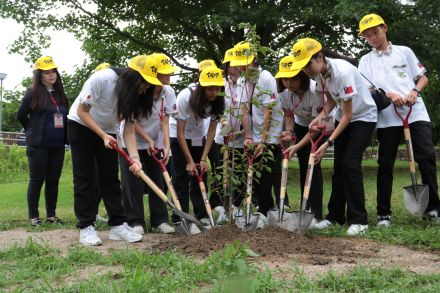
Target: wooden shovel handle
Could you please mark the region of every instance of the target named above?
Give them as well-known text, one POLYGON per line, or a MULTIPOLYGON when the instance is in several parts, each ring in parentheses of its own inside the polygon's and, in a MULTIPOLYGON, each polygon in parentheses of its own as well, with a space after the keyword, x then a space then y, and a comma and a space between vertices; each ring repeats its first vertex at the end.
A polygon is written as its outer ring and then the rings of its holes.
POLYGON ((284 199, 285 198, 287 182, 288 166, 288 159, 284 158, 282 161, 282 175, 281 180, 280 195, 280 199, 284 199))
POLYGON ((411 138, 410 129, 408 128, 404 128, 404 137, 406 145, 407 151, 407 156, 409 169, 411 173, 415 173, 415 165, 413 151, 412 143, 411 138))
POLYGON ((179 199, 178 200, 177 194, 172 183, 171 177, 167 171, 162 172, 164 179, 172 198, 172 200, 174 204, 178 210, 182 210, 179 199))
POLYGON ((314 166, 314 158, 312 154, 310 154, 308 164, 305 182, 303 196, 302 210, 305 210, 306 203, 308 199, 310 191, 312 178, 313 174, 314 166))

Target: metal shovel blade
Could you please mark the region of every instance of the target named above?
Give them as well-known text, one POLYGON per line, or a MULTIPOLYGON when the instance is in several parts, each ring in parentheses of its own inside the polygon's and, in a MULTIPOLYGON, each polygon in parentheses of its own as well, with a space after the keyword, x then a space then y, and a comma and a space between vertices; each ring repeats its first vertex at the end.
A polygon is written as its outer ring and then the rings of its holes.
POLYGON ((286 224, 282 223, 283 227, 285 224, 285 229, 296 233, 302 235, 307 231, 314 217, 314 213, 307 211, 296 211, 289 213, 285 213, 284 218, 285 218, 286 224))
POLYGON ((274 210, 276 211, 269 211, 268 214, 268 221, 270 226, 276 227, 288 230, 293 232, 294 220, 294 216, 289 212, 285 212, 281 215, 281 219, 280 217, 279 210, 274 210))
POLYGON ((249 221, 246 224, 246 220, 245 216, 238 216, 235 218, 235 222, 236 226, 243 230, 248 231, 252 230, 256 230, 257 228, 258 223, 259 219, 259 214, 251 214, 249 221))
POLYGON ((405 207, 412 215, 419 216, 423 216, 425 212, 429 202, 429 189, 428 185, 422 184, 418 184, 416 185, 411 185, 403 188, 404 203, 405 207))

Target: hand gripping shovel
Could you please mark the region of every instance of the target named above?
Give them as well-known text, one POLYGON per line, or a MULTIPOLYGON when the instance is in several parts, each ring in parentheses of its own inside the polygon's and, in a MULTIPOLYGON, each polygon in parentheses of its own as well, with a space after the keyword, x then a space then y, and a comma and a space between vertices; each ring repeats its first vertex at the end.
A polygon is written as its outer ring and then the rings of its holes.
POLYGON ((259 218, 259 214, 251 215, 252 207, 253 183, 253 176, 254 172, 253 165, 254 160, 258 157, 259 154, 254 152, 255 146, 254 144, 253 147, 245 147, 245 154, 247 158, 248 168, 247 173, 246 196, 246 209, 245 218, 243 224, 243 217, 236 217, 236 225, 240 228, 244 230, 253 230, 257 228, 259 218))
MULTIPOLYGON (((183 219, 189 222, 193 223, 198 227, 203 229, 202 223, 195 218, 195 217, 188 214, 180 210, 178 210, 174 204, 168 200, 167 196, 163 192, 144 172, 142 169, 139 173, 139 177, 145 182, 156 195, 160 197, 162 201, 170 207, 173 212, 183 220, 183 219)), ((115 142, 110 142, 110 144, 127 162, 130 166, 135 162, 120 148, 119 148, 115 142)), ((190 234, 184 234, 189 236, 190 234)))
POLYGON ((293 220, 292 225, 288 225, 288 229, 301 235, 305 233, 309 227, 313 219, 314 215, 311 211, 306 211, 306 206, 308 199, 310 191, 315 161, 313 155, 316 151, 319 144, 322 140, 325 134, 325 126, 321 125, 316 128, 321 133, 314 141, 312 132, 315 132, 311 129, 308 133, 311 145, 307 171, 304 187, 304 191, 301 200, 301 208, 299 212, 293 212, 292 215, 293 220))
MULTIPOLYGON (((154 151, 150 149, 151 157, 158 165, 161 170, 164 179, 172 198, 172 200, 177 210, 182 211, 180 203, 173 185, 172 186, 172 181, 170 176, 166 168, 166 163, 164 159, 158 159, 155 154, 160 153, 164 158, 164 151, 161 149, 155 149, 154 151)), ((189 223, 184 217, 180 217, 181 221, 177 223, 173 223, 176 230, 182 235, 187 235, 196 234, 200 233, 197 227, 190 227, 195 224, 189 223), (191 231, 195 231, 192 234, 191 231)))
POLYGON ((399 116, 403 123, 404 136, 406 145, 408 164, 411 177, 412 185, 403 188, 404 204, 406 209, 412 214, 416 216, 423 216, 429 202, 429 189, 427 185, 423 184, 417 184, 417 180, 415 166, 411 137, 409 125, 408 121, 412 110, 412 105, 410 106, 407 114, 405 118, 400 114, 395 105, 394 104, 395 113, 399 116))
MULTIPOLYGON (((280 192, 280 198, 278 214, 277 211, 268 211, 268 217, 269 225, 279 227, 284 229, 288 229, 287 228, 289 221, 288 219, 292 217, 292 213, 284 213, 284 203, 286 191, 287 181, 289 154, 284 154, 282 162, 282 172, 280 192)), ((295 136, 291 136, 289 140, 285 141, 281 141, 280 146, 282 151, 284 152, 290 144, 294 144, 296 140, 295 136)))
POLYGON ((205 207, 206 211, 208 215, 211 226, 211 227, 215 227, 215 223, 212 215, 212 211, 211 206, 209 202, 206 189, 203 178, 205 171, 202 171, 200 164, 195 164, 199 172, 194 172, 192 175, 196 177, 198 181, 201 192, 205 207))

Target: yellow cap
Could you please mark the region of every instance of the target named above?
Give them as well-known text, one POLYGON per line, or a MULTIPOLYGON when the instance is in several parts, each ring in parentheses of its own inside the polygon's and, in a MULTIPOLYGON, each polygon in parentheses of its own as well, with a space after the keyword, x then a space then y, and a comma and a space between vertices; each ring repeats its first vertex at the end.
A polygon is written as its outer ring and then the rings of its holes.
POLYGON ((278 73, 275 76, 275 78, 290 78, 295 76, 302 70, 298 69, 294 69, 292 68, 294 63, 294 57, 291 55, 287 55, 289 56, 284 57, 280 60, 278 73))
POLYGON ((145 55, 139 55, 135 57, 134 57, 128 61, 128 67, 139 72, 144 79, 149 83, 155 85, 162 85, 162 84, 157 78, 157 61, 153 57, 145 55))
POLYGON ((244 42, 236 45, 233 49, 233 56, 230 65, 233 66, 244 66, 249 64, 253 62, 255 56, 251 53, 250 47, 250 43, 246 42, 244 42))
POLYGON ((204 59, 206 60, 202 60, 198 65, 198 68, 199 72, 202 72, 205 68, 210 67, 217 67, 217 65, 216 65, 214 60, 210 59, 204 59))
POLYGON ((58 68, 58 66, 56 66, 51 56, 44 56, 39 58, 38 58, 35 63, 35 69, 44 70, 50 70, 56 68, 58 68))
POLYGON ((175 72, 177 68, 171 65, 171 61, 170 60, 165 54, 159 53, 154 53, 150 55, 157 61, 157 65, 158 69, 157 72, 161 74, 171 74, 175 72))
POLYGON ((199 82, 200 84, 205 87, 210 86, 224 86, 224 79, 222 74, 222 70, 214 66, 211 66, 206 68, 200 73, 199 82))
POLYGON ((294 44, 292 48, 292 52, 294 59, 293 69, 301 69, 305 67, 308 63, 313 55, 320 51, 322 47, 320 43, 314 39, 310 38, 303 38, 298 41, 294 44))
POLYGON ((369 15, 365 15, 360 21, 359 24, 359 28, 360 30, 359 35, 361 35, 363 31, 369 28, 377 26, 385 23, 382 17, 376 14, 367 14, 369 15))
POLYGON ((233 59, 234 53, 234 48, 231 48, 229 49, 225 52, 224 59, 222 62, 222 64, 227 63, 225 62, 229 62, 233 59))
POLYGON ((95 68, 95 72, 103 69, 109 68, 111 65, 112 64, 108 63, 105 62, 100 64, 95 68))

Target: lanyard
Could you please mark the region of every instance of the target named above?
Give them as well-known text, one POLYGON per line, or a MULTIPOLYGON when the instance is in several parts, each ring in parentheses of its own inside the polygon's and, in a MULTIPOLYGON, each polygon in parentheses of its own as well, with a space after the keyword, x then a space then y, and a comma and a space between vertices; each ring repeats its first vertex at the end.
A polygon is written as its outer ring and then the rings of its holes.
POLYGON ((164 95, 163 95, 159 98, 161 98, 161 104, 160 113, 157 109, 154 103, 153 105, 154 109, 155 109, 159 116, 160 122, 162 122, 164 118, 165 114, 164 116, 164 95))
POLYGON ((236 90, 234 94, 233 91, 233 86, 232 88, 231 83, 228 77, 228 85, 231 96, 231 99, 234 106, 235 106, 237 102, 236 99, 237 95, 236 90))
POLYGON ((294 104, 294 94, 292 91, 290 96, 291 100, 291 103, 293 107, 293 109, 291 110, 289 110, 289 114, 293 117, 295 111, 301 102, 302 102, 303 96, 300 96, 300 98, 298 102, 299 103, 294 104))
POLYGON ((58 104, 54 98, 53 95, 53 91, 49 91, 50 96, 51 100, 52 103, 56 106, 57 112, 57 113, 61 112, 59 110, 58 104))
POLYGON ((322 94, 322 107, 318 108, 318 113, 319 113, 323 110, 324 110, 324 114, 326 114, 325 111, 325 82, 323 78, 321 78, 322 94))

